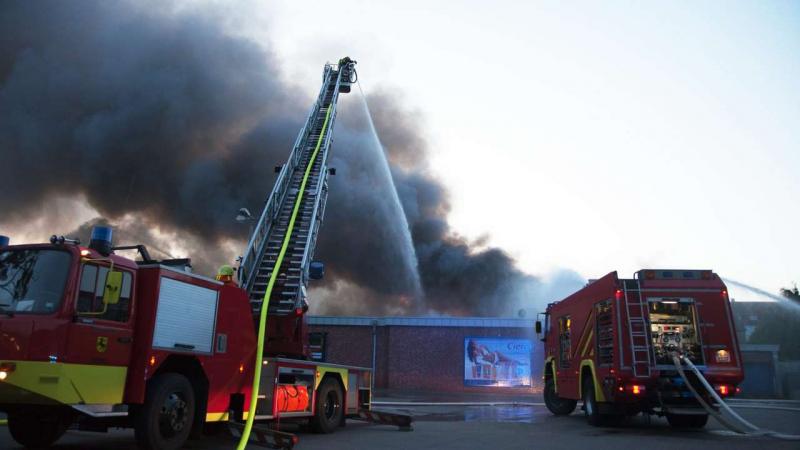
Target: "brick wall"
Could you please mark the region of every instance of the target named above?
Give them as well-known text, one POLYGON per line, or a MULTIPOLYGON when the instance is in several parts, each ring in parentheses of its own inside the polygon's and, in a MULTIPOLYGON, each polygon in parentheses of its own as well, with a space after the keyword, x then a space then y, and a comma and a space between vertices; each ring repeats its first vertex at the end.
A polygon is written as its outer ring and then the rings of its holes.
MULTIPOLYGON (((496 328, 476 327, 394 326, 396 325, 376 326, 376 351, 375 386, 381 388, 408 390, 451 392, 489 392, 526 393, 541 392, 542 345, 532 329, 501 327, 496 328), (524 338, 533 342, 532 362, 532 388, 508 388, 464 385, 464 341, 466 337, 505 338, 524 338)), ((311 325, 310 332, 327 332, 326 350, 327 362, 372 367, 372 326, 311 325)))

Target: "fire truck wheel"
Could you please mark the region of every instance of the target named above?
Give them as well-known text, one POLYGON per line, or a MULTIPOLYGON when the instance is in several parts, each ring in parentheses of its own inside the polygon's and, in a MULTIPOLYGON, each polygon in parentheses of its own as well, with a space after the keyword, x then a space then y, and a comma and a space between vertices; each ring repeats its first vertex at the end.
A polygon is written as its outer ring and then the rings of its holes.
POLYGON ((152 450, 174 450, 182 447, 190 434, 195 413, 195 400, 192 386, 188 379, 182 375, 174 373, 168 373, 157 376, 148 385, 145 402, 135 415, 135 436, 141 448, 152 450))
POLYGON ((593 380, 588 377, 583 380, 583 387, 582 391, 583 395, 583 407, 585 416, 587 419, 589 424, 593 426, 602 426, 602 419, 596 399, 593 380))
POLYGON ((343 417, 343 394, 339 383, 334 378, 326 378, 322 383, 317 391, 317 396, 315 414, 311 421, 312 428, 315 432, 328 434, 334 432, 341 422, 343 417))
POLYGON ((689 415, 667 414, 666 417, 669 424, 674 427, 679 428, 703 428, 706 424, 708 420, 708 414, 700 415, 689 415))
POLYGON ((27 448, 45 448, 50 446, 62 436, 72 422, 72 417, 62 411, 56 410, 24 410, 10 413, 8 416, 8 427, 11 435, 15 441, 27 448))
POLYGON ((612 414, 601 413, 596 399, 593 378, 587 377, 583 382, 583 405, 584 413, 589 424, 593 426, 618 426, 624 419, 624 415, 611 413, 612 414))
POLYGON ((548 378, 545 383, 544 398, 546 406, 550 412, 556 415, 570 415, 575 409, 577 404, 577 400, 562 398, 557 395, 555 391, 555 384, 552 378, 548 378))

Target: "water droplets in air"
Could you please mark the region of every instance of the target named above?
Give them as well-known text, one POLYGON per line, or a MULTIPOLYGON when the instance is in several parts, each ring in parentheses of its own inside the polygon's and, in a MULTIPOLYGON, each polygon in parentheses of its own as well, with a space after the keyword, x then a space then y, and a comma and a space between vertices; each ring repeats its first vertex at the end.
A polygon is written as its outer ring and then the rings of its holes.
POLYGON ((370 136, 369 148, 376 153, 376 157, 380 164, 381 177, 388 185, 390 213, 393 217, 387 225, 391 228, 392 232, 402 244, 402 265, 411 287, 413 299, 407 299, 414 302, 415 310, 419 313, 424 312, 424 293, 419 274, 418 261, 409 226, 400 198, 397 191, 385 151, 375 128, 363 90, 358 82, 361 102, 364 114, 368 123, 370 136))
POLYGON ((731 296, 737 301, 773 301, 777 303, 782 307, 800 315, 800 304, 799 304, 779 295, 773 294, 764 290, 742 282, 737 281, 727 278, 723 278, 723 281, 727 284, 741 290, 748 291, 747 295, 740 296, 731 294, 731 296))

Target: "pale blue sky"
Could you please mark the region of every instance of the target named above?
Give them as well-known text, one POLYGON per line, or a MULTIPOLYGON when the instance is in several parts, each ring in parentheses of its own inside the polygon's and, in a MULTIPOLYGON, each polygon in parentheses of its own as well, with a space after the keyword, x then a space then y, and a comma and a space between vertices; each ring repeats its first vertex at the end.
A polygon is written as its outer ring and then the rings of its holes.
POLYGON ((459 233, 474 238, 488 233, 491 243, 509 251, 526 271, 543 275, 557 268, 572 268, 590 279, 616 269, 627 275, 642 267, 712 268, 723 275, 773 290, 800 280, 800 210, 800 2, 437 2, 419 1, 379 2, 340 0, 333 2, 272 2, 256 13, 241 14, 239 31, 270 42, 283 61, 287 77, 312 94, 317 92, 321 63, 348 54, 359 61, 359 73, 365 89, 395 88, 407 106, 419 112, 433 150, 431 171, 449 188, 453 199, 452 225, 459 233))

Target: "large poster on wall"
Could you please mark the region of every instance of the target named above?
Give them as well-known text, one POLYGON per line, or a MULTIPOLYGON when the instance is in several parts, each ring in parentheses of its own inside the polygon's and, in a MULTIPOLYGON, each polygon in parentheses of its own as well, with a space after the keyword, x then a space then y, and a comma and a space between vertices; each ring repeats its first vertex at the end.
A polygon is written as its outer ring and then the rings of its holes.
POLYGON ((532 341, 527 339, 495 338, 467 337, 464 341, 464 369, 464 385, 487 386, 522 387, 531 387, 531 358, 533 347, 532 341))

